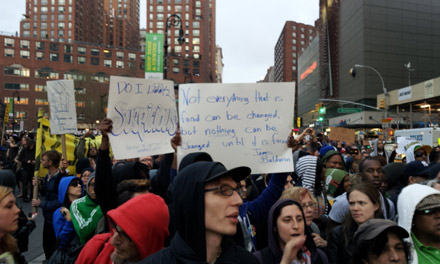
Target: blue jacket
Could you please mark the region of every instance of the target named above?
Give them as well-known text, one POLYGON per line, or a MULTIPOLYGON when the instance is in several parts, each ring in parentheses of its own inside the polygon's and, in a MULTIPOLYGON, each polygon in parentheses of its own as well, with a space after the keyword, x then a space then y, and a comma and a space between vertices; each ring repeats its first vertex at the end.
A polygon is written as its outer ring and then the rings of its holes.
POLYGON ((245 249, 249 251, 256 251, 256 231, 261 232, 267 232, 267 221, 270 208, 280 197, 283 192, 288 173, 280 173, 278 174, 272 174, 271 179, 264 190, 255 200, 244 202, 239 208, 240 225, 242 229, 245 228, 246 232, 242 230, 244 234, 245 249), (252 241, 252 245, 250 245, 249 237, 252 241))
MULTIPOLYGON (((53 217, 53 225, 56 237, 58 241, 58 247, 61 248, 66 247, 71 242, 75 235, 74 227, 72 221, 67 221, 65 217, 61 214, 61 207, 54 212, 53 217)), ((69 185, 73 179, 79 179, 75 176, 68 176, 70 177, 65 177, 61 179, 58 192, 59 193, 58 198, 59 203, 68 209, 70 208, 70 204, 66 204, 64 203, 69 185)), ((84 193, 83 181, 79 181, 82 187, 82 196, 84 193)))

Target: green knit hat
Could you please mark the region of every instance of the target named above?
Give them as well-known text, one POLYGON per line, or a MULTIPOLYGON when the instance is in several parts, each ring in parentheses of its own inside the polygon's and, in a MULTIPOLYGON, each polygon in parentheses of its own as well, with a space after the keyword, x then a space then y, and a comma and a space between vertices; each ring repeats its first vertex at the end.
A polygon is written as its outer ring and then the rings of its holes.
POLYGON ((332 168, 325 170, 325 174, 326 178, 325 185, 327 193, 333 196, 336 191, 342 182, 345 176, 349 174, 348 172, 343 170, 332 168))

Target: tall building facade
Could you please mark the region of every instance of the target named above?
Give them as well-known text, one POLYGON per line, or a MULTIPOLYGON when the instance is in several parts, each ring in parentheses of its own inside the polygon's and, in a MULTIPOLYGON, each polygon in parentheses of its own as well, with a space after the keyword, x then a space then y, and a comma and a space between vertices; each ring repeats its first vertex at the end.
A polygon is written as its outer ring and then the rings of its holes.
POLYGON ((139 45, 139 0, 95 0, 91 1, 83 0, 26 0, 26 12, 23 19, 20 23, 20 32, 22 37, 72 43, 87 43, 101 45, 109 47, 114 47, 134 49, 138 49, 139 45))
POLYGON ((215 0, 147 0, 147 23, 146 27, 148 33, 165 33, 166 29, 168 33, 168 64, 167 79, 173 80, 178 83, 193 82, 202 82, 211 83, 217 81, 216 70, 215 14, 215 0), (167 19, 174 14, 178 15, 181 18, 185 41, 181 46, 178 42, 179 27, 169 26, 167 19))

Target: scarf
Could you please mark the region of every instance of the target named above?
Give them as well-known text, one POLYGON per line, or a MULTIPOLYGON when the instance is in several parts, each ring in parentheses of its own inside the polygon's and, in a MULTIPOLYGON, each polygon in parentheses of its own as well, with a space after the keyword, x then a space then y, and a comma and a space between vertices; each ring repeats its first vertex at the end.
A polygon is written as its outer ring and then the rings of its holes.
POLYGON ((71 206, 70 209, 72 217, 72 222, 79 239, 80 243, 86 243, 89 238, 95 234, 95 230, 97 226, 99 221, 103 216, 100 206, 93 202, 88 195, 85 196, 74 201, 71 206))

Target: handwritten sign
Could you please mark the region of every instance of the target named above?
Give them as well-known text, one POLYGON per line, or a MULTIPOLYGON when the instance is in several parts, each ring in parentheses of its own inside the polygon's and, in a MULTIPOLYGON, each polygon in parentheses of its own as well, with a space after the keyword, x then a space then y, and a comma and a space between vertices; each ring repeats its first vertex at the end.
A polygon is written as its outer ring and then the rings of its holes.
POLYGON ((173 152, 170 142, 171 137, 175 135, 178 121, 173 82, 160 80, 148 80, 136 78, 131 78, 111 76, 110 81, 108 109, 107 117, 113 120, 113 130, 110 136, 110 140, 113 152, 116 159, 121 159, 134 158, 149 155, 163 154, 173 152))
POLYGON ((50 108, 50 128, 51 134, 57 134, 77 133, 77 122, 75 101, 74 86, 74 80, 57 80, 55 81, 47 81, 47 90, 48 100, 50 108))
POLYGON ((355 130, 341 127, 331 127, 330 130, 329 139, 333 141, 333 140, 336 141, 344 142, 348 144, 356 142, 355 141, 355 130))
POLYGON ((256 84, 187 84, 179 86, 179 110, 180 130, 182 138, 182 144, 179 148, 178 153, 179 160, 188 153, 197 152, 208 152, 215 161, 220 161, 228 168, 240 166, 250 166, 253 173, 287 172, 293 170, 292 154, 291 149, 287 148, 287 139, 293 125, 293 112, 295 88, 293 83, 258 83, 256 84))

